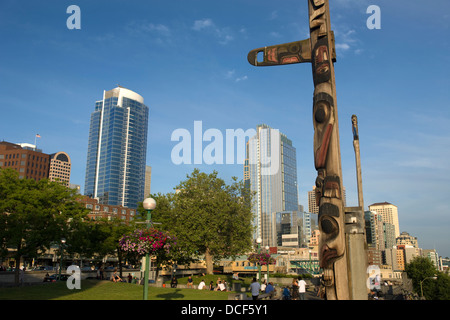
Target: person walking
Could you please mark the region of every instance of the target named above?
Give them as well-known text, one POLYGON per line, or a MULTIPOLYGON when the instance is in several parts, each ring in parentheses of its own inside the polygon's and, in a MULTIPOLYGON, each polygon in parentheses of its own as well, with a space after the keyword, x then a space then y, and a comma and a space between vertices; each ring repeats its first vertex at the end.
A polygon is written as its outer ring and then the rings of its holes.
POLYGON ((305 300, 306 284, 306 283, 302 278, 298 283, 298 288, 300 300, 305 300))
POLYGON ((260 292, 260 285, 256 278, 253 278, 253 280, 250 286, 251 294, 252 294, 252 298, 253 300, 257 300, 260 292))
POLYGON ((293 279, 292 284, 292 300, 298 300, 299 294, 299 290, 298 283, 297 279, 293 279))

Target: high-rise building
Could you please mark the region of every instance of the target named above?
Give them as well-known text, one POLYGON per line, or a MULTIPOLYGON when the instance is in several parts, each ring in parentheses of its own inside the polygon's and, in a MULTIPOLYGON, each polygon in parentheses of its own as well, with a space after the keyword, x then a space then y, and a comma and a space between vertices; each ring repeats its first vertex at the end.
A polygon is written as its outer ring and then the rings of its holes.
POLYGON ((144 198, 150 197, 149 196, 151 192, 151 175, 152 167, 150 166, 146 166, 145 173, 145 183, 144 194, 144 198))
POLYGON ((255 136, 251 137, 248 142, 246 159, 244 167, 244 182, 255 195, 252 200, 252 209, 254 213, 254 224, 255 228, 254 239, 261 238, 263 246, 277 246, 276 213, 289 211, 297 212, 298 206, 296 151, 292 144, 291 140, 277 130, 273 129, 266 125, 258 125, 255 136))
POLYGON ((396 239, 396 245, 406 245, 411 246, 415 248, 419 248, 418 241, 417 237, 412 236, 407 232, 402 232, 396 239))
POLYGON ((100 204, 118 205, 131 208, 137 208, 138 202, 143 201, 144 197, 146 158, 148 126, 148 108, 144 103, 143 96, 120 86, 109 91, 104 91, 103 99, 95 103, 95 109, 91 116, 86 169, 84 194, 97 199, 100 204))
POLYGON ((308 211, 311 213, 319 214, 319 206, 317 205, 315 192, 316 186, 313 186, 313 190, 312 191, 308 191, 308 211))
POLYGON ((395 231, 395 237, 399 237, 400 233, 399 228, 399 224, 398 211, 397 206, 387 202, 382 202, 384 203, 375 203, 371 205, 369 205, 369 211, 374 211, 382 215, 383 222, 385 222, 394 225, 395 231))
POLYGON ((49 180, 52 181, 58 181, 62 182, 65 186, 69 187, 70 183, 71 163, 70 157, 67 153, 63 152, 60 152, 50 155, 50 159, 49 180))

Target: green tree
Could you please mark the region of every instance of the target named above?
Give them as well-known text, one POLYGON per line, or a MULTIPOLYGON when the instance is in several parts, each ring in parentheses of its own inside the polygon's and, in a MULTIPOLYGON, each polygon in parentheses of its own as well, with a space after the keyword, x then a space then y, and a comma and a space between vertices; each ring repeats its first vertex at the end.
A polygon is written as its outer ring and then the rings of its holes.
POLYGON ((92 230, 91 238, 94 244, 94 251, 99 257, 103 257, 107 255, 116 256, 118 257, 119 272, 122 277, 122 266, 126 257, 120 247, 119 242, 120 238, 125 234, 131 232, 135 227, 134 223, 126 223, 120 219, 114 219, 110 220, 104 219, 93 221, 93 232, 92 230))
POLYGON ((420 295, 422 290, 424 295, 427 299, 432 299, 432 291, 436 281, 432 279, 437 273, 437 269, 429 259, 425 257, 415 257, 411 262, 407 264, 405 270, 408 277, 412 280, 414 291, 420 295))
POLYGON ((0 170, 0 245, 3 254, 9 249, 13 249, 16 266, 15 282, 19 283, 19 270, 20 262, 23 257, 33 258, 38 256, 38 252, 48 250, 52 244, 60 242, 61 238, 66 238, 71 231, 70 221, 84 217, 88 213, 77 200, 76 191, 68 188, 57 182, 53 182, 43 179, 37 182, 31 179, 20 179, 17 172, 11 169, 0 170))
POLYGON ((223 179, 218 178, 218 173, 215 171, 209 174, 203 173, 197 169, 176 187, 176 193, 154 195, 157 205, 152 214, 154 221, 162 223, 163 230, 168 230, 176 235, 181 252, 186 257, 197 257, 204 256, 208 274, 212 274, 214 260, 236 256, 244 253, 251 249, 252 223, 252 215, 248 189, 244 187, 243 182, 234 177, 231 184, 227 185, 223 179))

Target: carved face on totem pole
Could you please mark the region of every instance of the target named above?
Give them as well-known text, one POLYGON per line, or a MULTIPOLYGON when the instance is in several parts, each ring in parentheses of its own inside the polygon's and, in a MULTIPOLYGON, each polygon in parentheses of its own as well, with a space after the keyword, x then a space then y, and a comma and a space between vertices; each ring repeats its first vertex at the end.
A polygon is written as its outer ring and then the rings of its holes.
POLYGON ((314 150, 315 166, 318 173, 316 180, 316 200, 319 207, 319 229, 321 233, 319 244, 319 255, 320 265, 324 272, 324 279, 327 287, 335 287, 334 263, 339 259, 343 258, 345 251, 345 238, 343 231, 341 212, 342 212, 340 199, 342 195, 340 188, 340 176, 327 174, 327 160, 330 149, 330 142, 335 120, 334 116, 335 112, 333 98, 328 93, 320 92, 314 96, 313 113, 314 129, 314 150))
POLYGON ((358 128, 357 117, 356 115, 352 115, 351 122, 352 120, 352 128, 354 140, 359 140, 358 128))
POLYGON ((310 0, 310 22, 312 51, 311 56, 314 83, 315 87, 313 103, 314 147, 314 155, 315 167, 318 173, 316 181, 316 200, 319 207, 319 229, 321 233, 319 243, 319 257, 320 265, 324 272, 324 279, 327 290, 327 299, 338 299, 336 279, 345 268, 340 268, 340 263, 345 262, 345 242, 343 208, 339 165, 340 161, 338 150, 336 134, 337 113, 332 84, 332 57, 329 45, 329 33, 323 30, 328 30, 325 12, 325 1, 319 0, 310 0))

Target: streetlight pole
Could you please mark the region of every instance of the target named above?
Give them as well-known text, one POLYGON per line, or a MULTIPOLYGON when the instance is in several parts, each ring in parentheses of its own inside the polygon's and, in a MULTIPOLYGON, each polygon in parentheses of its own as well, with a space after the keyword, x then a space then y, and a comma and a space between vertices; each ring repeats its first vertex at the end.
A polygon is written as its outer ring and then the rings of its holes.
MULTIPOLYGON (((258 268, 259 278, 258 278, 260 285, 261 283, 261 265, 259 261, 258 263, 258 268)), ((258 256, 260 253, 260 247, 262 240, 259 236, 257 239, 258 252, 258 256)))
MULTIPOLYGON (((268 260, 267 265, 267 286, 269 283, 269 264, 270 264, 268 260)), ((265 248, 267 253, 269 254, 269 246, 266 246, 265 248)), ((270 258, 269 259, 270 261, 270 258)))
POLYGON ((435 276, 431 277, 428 277, 426 278, 421 281, 420 282, 421 294, 421 298, 423 298, 423 289, 422 285, 424 281, 428 279, 432 279, 436 280, 438 278, 435 276))
POLYGON ((66 239, 65 238, 61 238, 60 245, 60 255, 61 253, 60 261, 59 272, 59 276, 58 280, 61 280, 61 275, 63 260, 63 249, 64 249, 63 247, 66 241, 66 239))
MULTIPOLYGON (((146 198, 143 202, 143 206, 147 213, 146 222, 147 229, 151 228, 151 211, 155 209, 156 205, 156 201, 154 199, 150 198, 146 198)), ((149 253, 146 253, 145 258, 144 284, 143 297, 144 300, 148 300, 148 288, 149 274, 150 258, 149 253)))

